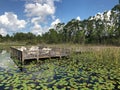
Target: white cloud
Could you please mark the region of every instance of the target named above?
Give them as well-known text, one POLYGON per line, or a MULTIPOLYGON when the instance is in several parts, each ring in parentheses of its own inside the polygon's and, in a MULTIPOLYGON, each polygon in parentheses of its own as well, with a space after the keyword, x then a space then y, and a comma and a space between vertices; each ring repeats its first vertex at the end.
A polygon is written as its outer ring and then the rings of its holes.
MULTIPOLYGON (((5 12, 3 16, 2 14, 0 17, 0 35, 1 33, 5 33, 4 34, 4 35, 8 33, 9 32, 14 31, 15 32, 21 29, 25 28, 26 24, 26 21, 24 20, 19 20, 16 14, 15 14, 11 12, 5 12)), ((3 35, 3 34, 2 34, 2 35, 3 35)))
POLYGON ((57 19, 51 23, 51 27, 49 28, 55 28, 56 24, 60 23, 61 22, 60 19, 57 19))
POLYGON ((31 23, 35 23, 33 24, 38 23, 41 21, 41 17, 35 17, 31 19, 31 23))
POLYGON ((98 12, 95 16, 96 21, 97 20, 99 19, 103 20, 104 18, 104 17, 103 13, 98 12))
POLYGON ((34 3, 29 3, 25 4, 25 12, 28 17, 33 17, 37 16, 43 18, 44 18, 49 15, 53 15, 55 12, 54 0, 36 0, 36 2, 34 3))
POLYGON ((61 1, 59 0, 27 0, 27 4, 26 2, 25 7, 24 13, 25 11, 26 15, 30 20, 33 25, 32 27, 33 27, 31 32, 36 33, 37 32, 42 33, 46 32, 45 28, 46 29, 48 30, 48 26, 42 24, 46 24, 47 22, 48 17, 52 19, 53 21, 55 18, 55 14, 54 16, 55 12, 55 8, 56 10, 54 3, 56 1, 61 1))
POLYGON ((106 18, 109 22, 110 19, 111 11, 110 9, 107 13, 107 18, 106 18))
POLYGON ((38 3, 32 4, 31 2, 30 4, 26 4, 25 7, 25 12, 26 12, 28 17, 38 16, 43 17, 45 16, 54 14, 55 10, 55 8, 47 4, 43 4, 43 5, 38 3))
POLYGON ((42 27, 38 24, 36 23, 32 29, 32 31, 31 32, 36 35, 42 35, 42 27))
POLYGON ((0 35, 5 36, 7 35, 7 31, 5 29, 1 28, 0 29, 0 35))
POLYGON ((81 20, 79 16, 76 18, 76 19, 80 21, 81 20))

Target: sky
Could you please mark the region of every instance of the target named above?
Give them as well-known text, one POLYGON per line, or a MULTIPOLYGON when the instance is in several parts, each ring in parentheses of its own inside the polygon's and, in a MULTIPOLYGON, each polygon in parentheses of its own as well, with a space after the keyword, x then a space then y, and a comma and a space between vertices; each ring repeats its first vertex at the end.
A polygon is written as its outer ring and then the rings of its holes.
POLYGON ((12 35, 13 33, 20 32, 25 32, 23 33, 31 32, 35 34, 36 35, 41 35, 49 30, 50 28, 54 28, 55 24, 60 23, 66 23, 73 19, 83 20, 95 15, 100 12, 101 13, 105 11, 107 11, 111 9, 116 5, 118 4, 118 0, 0 0, 0 34, 4 36, 8 34, 12 35))

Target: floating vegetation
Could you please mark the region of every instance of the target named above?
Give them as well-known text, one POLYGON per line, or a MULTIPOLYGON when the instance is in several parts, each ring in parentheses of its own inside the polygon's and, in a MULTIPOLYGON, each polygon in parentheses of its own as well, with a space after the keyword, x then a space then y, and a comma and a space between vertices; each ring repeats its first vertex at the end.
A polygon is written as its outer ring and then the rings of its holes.
MULTIPOLYGON (((88 53, 72 54, 70 58, 68 59, 63 59, 59 60, 57 59, 53 59, 42 61, 41 60, 39 64, 35 64, 25 65, 23 66, 23 70, 22 72, 14 65, 13 67, 13 63, 10 63, 13 61, 10 61, 9 68, 3 67, 0 66, 0 90, 35 90, 59 90, 67 90, 65 89, 72 90, 116 90, 120 89, 120 49, 118 48, 107 48, 103 50, 98 51, 100 52, 95 51, 97 52, 92 51, 88 53), (11 68, 10 66, 11 64, 11 68)), ((8 61, 6 57, 10 56, 8 55, 10 54, 3 54, 0 57, 5 60, 4 61, 8 61), (5 58, 2 57, 5 56, 5 58)), ((4 60, 0 61, 2 62, 4 60)))

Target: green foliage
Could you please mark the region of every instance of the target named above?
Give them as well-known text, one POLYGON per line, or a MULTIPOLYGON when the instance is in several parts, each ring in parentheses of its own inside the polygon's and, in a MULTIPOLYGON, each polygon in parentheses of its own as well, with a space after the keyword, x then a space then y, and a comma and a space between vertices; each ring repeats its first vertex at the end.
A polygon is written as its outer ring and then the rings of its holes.
POLYGON ((35 39, 37 37, 35 35, 29 32, 28 33, 24 33, 20 32, 21 33, 15 33, 13 36, 13 40, 16 41, 24 41, 28 40, 31 41, 35 39))
POLYGON ((41 36, 37 36, 29 32, 27 33, 21 33, 23 32, 14 33, 12 36, 6 35, 4 38, 1 34, 0 37, 0 42, 11 41, 25 42, 28 46, 28 44, 34 45, 33 44, 47 43, 51 44, 62 43, 74 43, 85 44, 83 43, 92 44, 105 44, 120 45, 120 39, 119 41, 120 35, 120 5, 116 5, 111 11, 107 11, 102 14, 97 14, 96 16, 90 17, 87 19, 82 21, 76 20, 78 19, 73 19, 68 22, 69 23, 63 24, 65 23, 60 23, 56 24, 56 26, 52 29, 51 29, 47 32, 42 34, 41 36))
MULTIPOLYGON (((53 90, 51 89, 60 90, 64 90, 68 89, 73 90, 119 90, 120 88, 120 48, 116 47, 86 47, 88 51, 84 52, 80 54, 74 54, 74 53, 68 58, 70 59, 59 59, 61 60, 55 59, 49 59, 44 61, 40 61, 43 63, 39 64, 33 64, 27 65, 23 67, 23 72, 18 71, 18 68, 14 67, 8 70, 9 69, 4 69, 3 71, 0 67, 0 89, 5 90, 30 90, 53 90)), ((80 47, 83 49, 84 49, 84 47, 80 47)))
POLYGON ((111 9, 114 10, 120 11, 120 4, 119 4, 113 7, 115 8, 111 9))

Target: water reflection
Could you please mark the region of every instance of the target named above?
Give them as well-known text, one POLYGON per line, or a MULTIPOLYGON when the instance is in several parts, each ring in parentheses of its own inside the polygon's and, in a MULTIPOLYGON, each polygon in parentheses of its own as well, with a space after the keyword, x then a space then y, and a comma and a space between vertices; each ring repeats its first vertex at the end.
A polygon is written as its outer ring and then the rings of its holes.
POLYGON ((9 69, 13 67, 17 67, 16 66, 13 61, 10 57, 10 52, 9 54, 6 50, 2 50, 0 54, 0 68, 7 69, 9 69))

